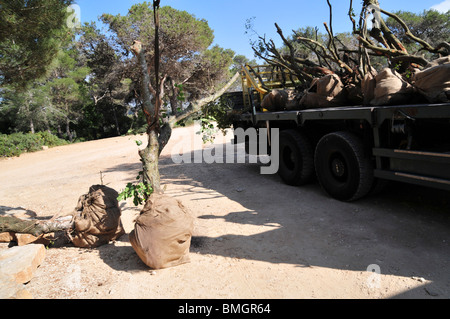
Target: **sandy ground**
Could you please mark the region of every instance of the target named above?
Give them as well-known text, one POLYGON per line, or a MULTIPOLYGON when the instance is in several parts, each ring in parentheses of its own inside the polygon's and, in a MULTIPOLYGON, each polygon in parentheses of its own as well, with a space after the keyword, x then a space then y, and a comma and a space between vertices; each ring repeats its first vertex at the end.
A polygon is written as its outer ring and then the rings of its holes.
MULTIPOLYGON (((121 298, 216 299, 242 298, 247 299, 376 298, 450 298, 450 200, 447 192, 395 183, 390 184, 384 192, 353 203, 344 203, 328 198, 316 183, 301 188, 284 185, 277 175, 260 175, 260 164, 242 163, 175 163, 170 155, 184 147, 189 157, 202 154, 201 145, 193 127, 177 129, 161 157, 160 169, 167 194, 179 199, 196 215, 195 234, 191 247, 190 263, 163 270, 152 271, 138 257, 129 243, 128 234, 134 227, 133 222, 141 207, 134 207, 131 202, 121 202, 122 218, 126 233, 117 241, 93 250, 69 246, 48 249, 46 258, 26 287, 35 298, 76 299, 82 298, 95 299, 121 298)), ((104 183, 120 192, 126 183, 134 180, 140 168, 135 139, 145 140, 145 136, 127 136, 64 146, 0 161, 0 205, 34 210, 40 217, 73 211, 80 195, 85 194, 91 185, 100 184, 100 171, 104 183)), ((7 249, 7 244, 1 244, 0 249, 7 249)), ((228 135, 224 142, 231 142, 228 135)), ((242 149, 240 144, 234 151, 242 149)))

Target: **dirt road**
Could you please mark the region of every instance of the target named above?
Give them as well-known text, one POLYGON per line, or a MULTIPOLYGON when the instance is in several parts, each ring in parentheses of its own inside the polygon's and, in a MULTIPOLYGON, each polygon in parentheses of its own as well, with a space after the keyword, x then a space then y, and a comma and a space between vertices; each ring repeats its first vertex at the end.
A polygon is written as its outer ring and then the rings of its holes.
MULTIPOLYGON (((194 127, 175 129, 172 139, 162 154, 160 168, 167 194, 179 198, 196 216, 195 236, 191 245, 190 263, 169 269, 152 271, 142 263, 129 243, 128 234, 134 227, 133 221, 140 211, 130 202, 121 202, 122 218, 126 232, 117 242, 90 250, 73 247, 51 248, 27 288, 34 298, 177 298, 309 298, 450 298, 450 201, 448 192, 394 183, 383 192, 353 203, 344 203, 328 198, 316 183, 301 188, 284 185, 277 175, 260 175, 260 164, 216 163, 174 163, 171 155, 185 146, 185 153, 193 156, 203 154, 194 127)), ((146 140, 143 136, 128 136, 59 147, 10 159, 0 159, 0 206, 23 207, 44 216, 73 211, 79 196, 88 191, 89 186, 100 183, 100 172, 103 172, 103 182, 118 191, 137 176, 140 166, 135 139, 146 140)), ((7 244, 1 244, 0 249, 7 249, 7 244)))

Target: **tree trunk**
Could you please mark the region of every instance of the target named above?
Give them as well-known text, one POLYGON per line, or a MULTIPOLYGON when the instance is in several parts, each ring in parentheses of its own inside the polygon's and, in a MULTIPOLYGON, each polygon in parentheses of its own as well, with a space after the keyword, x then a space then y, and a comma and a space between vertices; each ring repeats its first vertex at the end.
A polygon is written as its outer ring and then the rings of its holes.
POLYGON ((178 111, 178 95, 179 91, 174 82, 171 78, 170 80, 170 86, 172 90, 172 93, 170 97, 170 102, 172 113, 173 116, 177 115, 178 111))
POLYGON ((32 117, 30 120, 30 130, 33 135, 35 132, 34 123, 32 117))
POLYGON ((73 217, 71 216, 59 217, 61 218, 46 220, 23 220, 16 217, 10 216, 0 216, 0 233, 5 232, 12 232, 17 233, 30 234, 37 237, 44 234, 67 230, 73 228, 73 217))
POLYGON ((120 130, 119 123, 117 117, 116 107, 114 104, 113 108, 113 112, 116 128, 117 135, 120 136, 120 130))
POLYGON ((59 138, 62 139, 63 139, 63 135, 62 132, 61 127, 58 123, 57 128, 57 133, 59 138))
POLYGON ((143 150, 139 151, 143 167, 144 179, 148 184, 152 186, 154 192, 160 193, 161 191, 160 183, 159 162, 159 148, 160 150, 159 140, 157 134, 155 130, 151 130, 148 134, 148 143, 147 147, 143 150))
MULTIPOLYGON (((229 83, 221 90, 212 96, 201 100, 194 104, 191 109, 178 114, 175 101, 172 101, 172 112, 176 113, 161 126, 160 119, 160 109, 162 105, 162 99, 164 95, 164 87, 166 76, 160 81, 159 76, 159 61, 160 57, 159 46, 159 16, 158 12, 159 6, 159 1, 154 1, 155 41, 155 50, 154 54, 155 68, 156 90, 152 87, 150 79, 149 69, 146 61, 145 52, 141 42, 135 40, 130 49, 137 58, 142 78, 141 89, 142 108, 147 120, 148 126, 148 146, 143 150, 139 151, 143 167, 144 181, 150 185, 155 193, 161 193, 159 166, 159 155, 169 140, 172 132, 172 127, 175 122, 177 117, 184 118, 194 111, 198 111, 204 105, 215 100, 223 94, 239 77, 238 72, 229 83), (152 102, 152 93, 155 99, 155 103, 152 102)), ((173 98, 177 99, 175 94, 177 90, 173 90, 173 98)), ((172 81, 172 88, 176 87, 172 81)))
POLYGON ((73 142, 73 139, 72 134, 70 130, 70 121, 68 117, 66 119, 66 133, 68 137, 70 142, 73 142))
POLYGON ((148 142, 147 147, 143 150, 139 151, 139 153, 143 167, 144 182, 151 186, 156 193, 161 191, 160 187, 159 160, 158 161, 159 153, 159 145, 157 128, 159 127, 159 115, 152 101, 150 77, 145 57, 145 53, 142 47, 142 43, 136 40, 131 48, 132 52, 137 56, 142 76, 142 91, 141 89, 142 108, 147 120, 148 126, 147 135, 148 133, 148 142))
POLYGON ((46 129, 49 134, 51 134, 50 124, 49 123, 47 115, 44 109, 44 122, 46 129))

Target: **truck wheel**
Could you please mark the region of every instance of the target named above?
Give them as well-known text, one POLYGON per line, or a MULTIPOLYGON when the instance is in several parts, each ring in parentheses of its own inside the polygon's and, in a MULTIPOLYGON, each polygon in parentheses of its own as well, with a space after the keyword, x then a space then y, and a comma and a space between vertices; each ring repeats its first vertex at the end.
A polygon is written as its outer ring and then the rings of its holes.
POLYGON ((303 185, 311 181, 314 175, 314 157, 311 145, 305 135, 298 131, 294 130, 285 130, 280 133, 280 146, 279 144, 280 163, 278 173, 279 175, 286 184, 296 186, 303 185))
POLYGON ((363 143, 358 137, 351 133, 347 132, 336 132, 324 136, 318 143, 315 154, 315 165, 317 177, 323 189, 333 198, 344 201, 354 201, 368 194, 371 189, 374 180, 373 171, 373 166, 371 160, 365 155, 363 143))

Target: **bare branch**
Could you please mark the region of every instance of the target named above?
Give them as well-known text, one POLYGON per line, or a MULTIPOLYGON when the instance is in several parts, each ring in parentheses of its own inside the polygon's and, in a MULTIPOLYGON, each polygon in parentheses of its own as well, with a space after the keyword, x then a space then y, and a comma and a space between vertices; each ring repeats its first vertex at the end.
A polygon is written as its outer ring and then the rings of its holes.
POLYGON ((425 66, 430 62, 428 61, 422 57, 406 55, 402 56, 393 57, 390 59, 393 64, 401 62, 413 63, 418 64, 422 66, 425 66))
POLYGON ((325 22, 324 24, 326 29, 328 34, 329 34, 329 39, 328 46, 329 48, 331 44, 332 45, 334 52, 333 52, 336 57, 338 57, 338 51, 335 44, 334 40, 334 36, 332 24, 333 18, 332 8, 331 4, 329 0, 327 0, 327 3, 329 7, 330 24, 329 28, 325 22))
POLYGON ((208 97, 199 100, 192 103, 191 106, 176 116, 171 116, 168 122, 171 126, 177 122, 182 120, 188 117, 192 114, 200 111, 203 106, 207 104, 216 100, 226 92, 241 75, 238 71, 233 77, 222 89, 218 91, 214 94, 208 97))
POLYGON ((371 50, 377 54, 378 55, 397 56, 402 55, 406 55, 408 54, 403 51, 395 49, 385 48, 379 47, 373 44, 367 39, 360 36, 359 35, 358 40, 362 42, 365 47, 371 50))
MULTIPOLYGON (((277 29, 277 33, 278 33, 285 44, 289 49, 290 53, 289 60, 290 60, 289 67, 288 69, 293 71, 293 73, 297 75, 298 78, 302 80, 304 78, 311 80, 311 76, 310 76, 301 69, 296 62, 300 62, 295 57, 295 51, 292 45, 284 36, 282 30, 278 25, 276 22, 275 25, 277 29)), ((278 51, 277 50, 278 55, 279 59, 286 64, 288 64, 284 57, 278 53, 278 51)), ((305 60, 306 63, 310 65, 313 64, 310 60, 305 60)))
POLYGON ((414 41, 420 44, 427 50, 431 52, 435 52, 435 48, 433 48, 430 44, 423 40, 413 35, 410 30, 406 24, 400 17, 393 13, 391 13, 382 9, 379 10, 383 13, 387 15, 397 21, 402 27, 405 33, 405 35, 412 39, 414 41))
POLYGON ((297 36, 297 39, 300 41, 308 42, 313 43, 320 47, 324 52, 324 58, 327 58, 335 62, 342 68, 343 68, 350 73, 354 73, 354 71, 345 63, 339 59, 339 57, 333 55, 329 55, 327 52, 327 48, 326 48, 320 43, 312 39, 307 38, 303 37, 297 36))
POLYGON ((145 51, 141 42, 139 41, 134 41, 134 45, 130 48, 134 55, 138 58, 138 62, 140 70, 142 77, 141 93, 142 97, 142 108, 146 116, 149 125, 154 122, 155 112, 155 106, 151 100, 152 90, 154 91, 151 85, 147 62, 146 63, 145 51))
POLYGON ((356 22, 354 18, 353 19, 354 13, 353 4, 353 0, 350 0, 349 11, 348 10, 348 15, 352 23, 352 29, 354 34, 357 34, 358 32, 356 28, 356 22))

